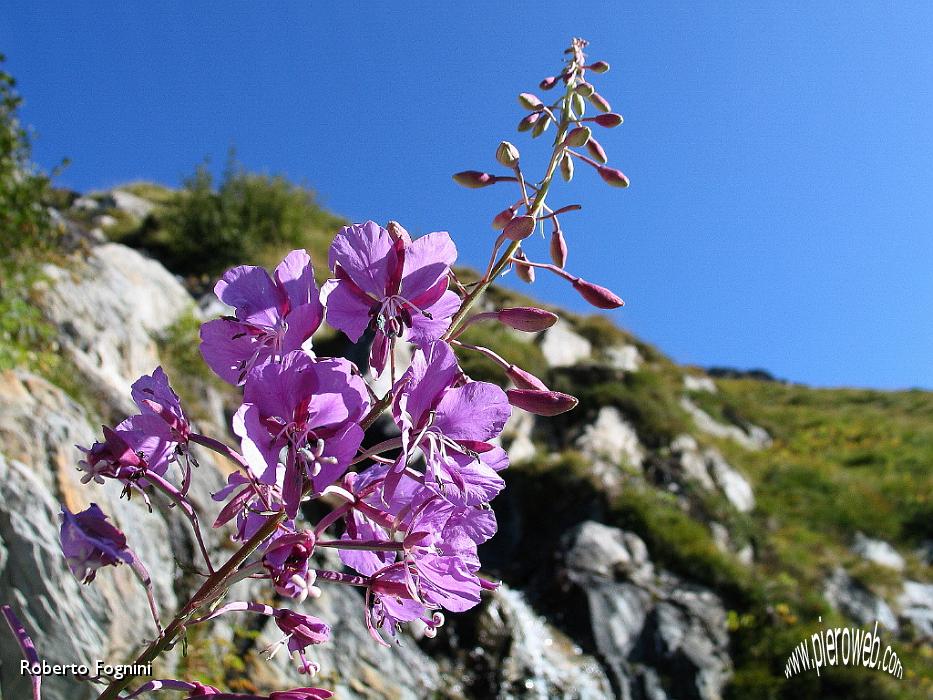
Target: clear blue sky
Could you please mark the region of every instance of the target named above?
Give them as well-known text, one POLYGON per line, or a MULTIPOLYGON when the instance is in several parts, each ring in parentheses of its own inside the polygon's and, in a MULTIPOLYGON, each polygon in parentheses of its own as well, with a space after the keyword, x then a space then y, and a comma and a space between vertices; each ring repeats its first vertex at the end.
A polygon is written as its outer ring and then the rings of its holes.
MULTIPOLYGON (((415 234, 443 228, 455 234, 464 264, 482 265, 493 235, 487 221, 503 206, 504 190, 461 190, 448 178, 455 170, 490 167, 498 139, 513 138, 530 164, 545 145, 513 132, 521 113, 514 96, 551 73, 572 34, 591 39, 593 56, 610 62, 614 70, 599 79, 599 89, 627 119, 623 127, 600 135, 613 161, 634 183, 627 191, 606 189, 591 172, 581 172, 570 190, 558 187, 554 202, 582 201, 584 212, 565 218, 572 271, 618 290, 628 305, 611 316, 683 363, 765 368, 784 378, 821 385, 933 388, 933 3, 806 3, 807 9, 745 8, 746 3, 676 3, 680 8, 628 2, 310 3, 45 3, 6 0, 0 7, 0 46, 28 102, 23 115, 37 129, 36 159, 48 168, 65 155, 73 160, 59 183, 84 191, 142 178, 175 185, 206 155, 221 165, 231 144, 248 168, 284 174, 317 188, 324 204, 353 219, 400 220, 415 234)), ((585 308, 564 284, 543 276, 532 291, 548 301, 585 308)), ((546 258, 543 241, 529 251, 546 258)))

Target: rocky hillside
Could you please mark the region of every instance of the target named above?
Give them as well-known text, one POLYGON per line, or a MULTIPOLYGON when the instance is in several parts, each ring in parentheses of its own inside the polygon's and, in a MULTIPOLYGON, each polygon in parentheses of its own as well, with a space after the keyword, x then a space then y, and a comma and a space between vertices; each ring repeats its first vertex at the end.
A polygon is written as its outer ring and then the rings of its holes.
MULTIPOLYGON (((725 379, 677 364, 604 318, 563 314, 563 322, 536 336, 473 326, 466 340, 492 349, 582 400, 577 410, 552 420, 517 412, 504 441, 512 460, 507 489, 495 502, 501 530, 481 556, 503 586, 470 614, 451 617, 435 639, 410 638, 398 648, 378 648, 364 629, 357 592, 334 586, 310 605, 335 628, 331 642, 319 650, 323 679, 343 700, 379 698, 631 698, 635 700, 746 698, 927 698, 933 691, 933 507, 933 393, 820 390, 736 374, 725 379), (794 647, 813 631, 847 622, 871 626, 876 619, 903 662, 904 679, 892 679, 877 670, 834 668, 785 680, 784 663, 794 647)), ((57 546, 58 501, 76 510, 95 500, 115 519, 150 567, 161 601, 182 601, 197 582, 191 570, 193 544, 175 512, 156 501, 154 517, 111 487, 79 485, 75 444, 92 443, 98 425, 129 413, 129 383, 162 363, 205 431, 223 433, 237 396, 210 378, 196 356, 198 323, 225 312, 203 292, 216 261, 179 234, 178 218, 197 196, 140 184, 86 197, 63 193, 51 217, 62 233, 55 253, 44 255, 24 281, 28 309, 11 307, 38 330, 31 334, 0 332, 0 355, 8 366, 0 375, 0 598, 20 609, 42 655, 54 663, 126 659, 149 614, 126 567, 103 572, 92 586, 80 586, 68 572, 57 546)), ((207 682, 243 691, 301 684, 287 658, 263 659, 258 652, 276 637, 273 628, 224 624, 191 635, 186 656, 179 648, 166 663, 207 682)), ((253 261, 270 259, 298 240, 319 260, 339 220, 323 212, 313 226, 262 247, 242 246, 253 261)), ((27 698, 15 645, 5 633, 0 636, 0 687, 4 698, 27 698)), ((208 494, 224 480, 228 466, 201 453, 195 495, 206 522, 216 513, 208 494)), ((49 700, 91 698, 93 692, 66 679, 47 678, 44 686, 49 700)), ((476 356, 463 357, 464 368, 476 379, 502 381, 495 368, 476 356)), ((338 337, 325 335, 314 340, 331 351, 359 356, 338 337)), ((216 532, 209 546, 226 548, 225 532, 216 532)), ((516 296, 499 288, 499 300, 516 296)))

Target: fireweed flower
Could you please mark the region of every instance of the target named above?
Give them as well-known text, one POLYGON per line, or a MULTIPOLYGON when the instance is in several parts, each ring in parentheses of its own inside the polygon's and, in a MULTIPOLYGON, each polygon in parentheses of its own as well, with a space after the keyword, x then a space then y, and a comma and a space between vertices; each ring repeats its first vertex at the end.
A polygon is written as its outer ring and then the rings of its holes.
MULTIPOLYGON (((90 448, 79 447, 85 454, 85 458, 79 462, 79 470, 86 472, 80 481, 87 483, 92 480, 103 484, 105 478, 120 478, 125 484, 129 484, 127 472, 140 478, 147 470, 163 476, 174 454, 176 445, 168 425, 160 416, 140 414, 126 419, 114 428, 103 427, 104 442, 95 442, 90 448)), ((147 484, 143 478, 137 481, 141 487, 147 484)))
POLYGON ((456 248, 446 232, 431 233, 413 241, 399 226, 394 236, 373 221, 342 228, 330 248, 329 264, 336 278, 325 283, 322 292, 327 308, 327 323, 344 332, 355 343, 368 328, 375 332, 369 363, 376 374, 382 374, 392 340, 399 338, 421 346, 440 338, 449 327, 450 321, 460 304, 459 296, 447 288, 450 268, 457 256, 456 248))
POLYGON ((310 258, 304 250, 294 250, 274 270, 274 279, 262 268, 251 266, 239 266, 227 271, 215 287, 214 292, 223 303, 236 308, 236 317, 225 317, 205 323, 201 328, 201 352, 206 362, 216 374, 231 384, 243 384, 249 371, 282 357, 288 352, 302 348, 321 323, 323 312, 310 258))
POLYGON ((301 351, 294 351, 283 358, 281 363, 268 364, 252 372, 245 388, 243 404, 233 419, 234 432, 241 437, 244 456, 261 483, 280 486, 287 515, 293 518, 297 513, 305 476, 310 479, 314 492, 319 493, 343 475, 361 444, 363 432, 358 423, 368 411, 370 403, 365 383, 348 361, 336 358, 316 360, 301 351))
POLYGON ((80 582, 87 584, 94 580, 98 569, 105 566, 112 566, 133 562, 133 555, 129 552, 125 535, 107 520, 107 516, 93 502, 87 509, 76 514, 71 513, 66 507, 62 506, 62 522, 60 532, 61 547, 69 568, 73 574, 80 582))
POLYGON ((293 598, 301 602, 310 594, 321 593, 313 586, 316 577, 314 570, 310 566, 310 558, 314 550, 315 540, 314 532, 303 531, 283 534, 271 541, 261 561, 269 574, 277 593, 285 597, 293 598))
POLYGON ((193 700, 199 698, 210 698, 210 700, 326 700, 333 696, 332 692, 324 689, 307 687, 273 692, 268 695, 245 694, 220 691, 216 687, 200 683, 165 679, 167 680, 153 680, 148 682, 129 695, 125 696, 125 700, 129 700, 150 692, 163 690, 178 691, 187 691, 186 700, 193 700))
POLYGON ((425 485, 454 503, 476 505, 490 501, 504 486, 504 482, 497 472, 508 467, 508 458, 503 449, 488 442, 500 434, 511 413, 507 396, 499 386, 484 382, 469 382, 455 387, 462 375, 453 352, 446 343, 438 342, 423 350, 416 351, 410 367, 397 383, 393 415, 402 432, 403 454, 393 472, 398 475, 413 451, 420 448, 425 458, 425 485))
MULTIPOLYGON (((236 517, 237 533, 232 537, 236 541, 246 541, 260 530, 270 516, 271 518, 282 509, 281 490, 277 485, 264 484, 250 478, 239 472, 233 472, 228 477, 228 484, 211 495, 213 500, 222 502, 236 492, 221 510, 212 526, 217 529, 236 517)), ((293 521, 288 520, 283 523, 288 528, 293 527, 293 521)))
POLYGON ((132 397, 143 415, 154 415, 160 417, 168 426, 171 430, 173 439, 180 443, 187 443, 190 432, 190 423, 181 406, 179 398, 171 387, 167 376, 160 365, 152 374, 141 377, 132 385, 131 390, 132 397))

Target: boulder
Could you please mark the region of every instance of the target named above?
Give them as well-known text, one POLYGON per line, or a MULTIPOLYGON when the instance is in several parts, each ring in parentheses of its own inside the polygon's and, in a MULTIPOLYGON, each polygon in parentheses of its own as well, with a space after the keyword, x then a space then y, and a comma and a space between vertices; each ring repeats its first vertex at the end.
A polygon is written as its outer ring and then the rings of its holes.
POLYGON ((608 406, 600 409, 594 422, 585 427, 583 433, 576 441, 576 446, 585 455, 595 461, 606 461, 613 465, 626 464, 640 469, 645 458, 645 452, 639 441, 637 432, 615 407, 608 406))
POLYGON ((721 600, 709 590, 689 583, 665 571, 656 571, 648 558, 647 546, 635 535, 588 520, 569 531, 562 540, 561 579, 563 583, 562 605, 571 610, 581 610, 586 614, 587 643, 607 670, 616 696, 623 698, 684 698, 702 700, 718 700, 731 674, 725 611, 721 600))
POLYGON ((750 450, 760 450, 771 446, 772 441, 768 433, 762 427, 751 425, 745 426, 744 430, 738 426, 720 423, 694 403, 688 397, 681 397, 681 406, 691 417, 696 426, 700 431, 716 437, 729 439, 750 450))
POLYGON ((568 324, 562 320, 541 334, 540 348, 546 360, 551 367, 564 367, 574 365, 591 357, 592 349, 590 342, 572 330, 568 324))
POLYGON ((916 637, 928 642, 933 641, 933 584, 914 581, 905 581, 902 592, 897 600, 900 611, 901 618, 912 626, 916 637))
POLYGON ((686 374, 683 379, 685 390, 689 392, 698 392, 717 393, 717 388, 712 378, 705 376, 701 376, 686 374))
POLYGON ((643 363, 643 358, 635 345, 628 344, 626 345, 610 347, 604 351, 605 360, 612 368, 625 372, 634 372, 638 371, 643 363))
POLYGON ((840 565, 834 569, 824 584, 823 594, 829 604, 834 608, 862 625, 872 624, 876 621, 895 635, 899 630, 897 619, 890 607, 884 599, 874 594, 858 582, 851 578, 840 565))
POLYGON ((866 560, 901 572, 905 566, 905 559, 889 544, 881 540, 868 538, 862 532, 856 532, 855 539, 851 550, 866 560))

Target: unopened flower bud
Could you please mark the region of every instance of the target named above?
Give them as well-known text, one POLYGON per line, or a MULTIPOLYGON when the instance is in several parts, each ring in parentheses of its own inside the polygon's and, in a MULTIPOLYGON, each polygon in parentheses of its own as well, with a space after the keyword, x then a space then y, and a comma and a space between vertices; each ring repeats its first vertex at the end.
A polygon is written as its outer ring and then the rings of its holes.
POLYGON ((405 228, 395 221, 389 221, 387 225, 387 230, 390 236, 394 240, 400 240, 409 244, 411 243, 411 237, 405 228))
POLYGON ((542 331, 554 325, 558 319, 557 314, 535 307, 513 307, 501 309, 497 313, 498 320, 511 328, 525 332, 535 332, 542 331))
POLYGON ((533 127, 540 117, 542 113, 536 112, 528 115, 520 121, 517 128, 519 132, 529 131, 533 127))
POLYGON ((521 106, 529 110, 540 110, 544 105, 538 97, 531 93, 522 93, 518 96, 518 100, 521 106))
POLYGON ((614 113, 600 114, 593 118, 593 121, 602 127, 611 128, 621 125, 623 123, 623 119, 621 115, 614 113))
POLYGON ((540 82, 539 87, 543 90, 549 90, 553 88, 558 82, 558 78, 553 76, 549 76, 544 79, 540 82))
POLYGON ((619 170, 604 166, 598 167, 598 172, 601 178, 608 184, 615 187, 625 188, 629 186, 629 179, 619 170))
POLYGON ((607 161, 607 156, 600 143, 591 137, 586 144, 587 149, 593 159, 600 163, 605 164, 607 161))
POLYGON ((624 306, 624 301, 610 290, 579 278, 573 281, 573 286, 587 302, 596 307, 602 309, 614 309, 624 306))
POLYGON ((518 389, 547 391, 547 387, 542 381, 532 374, 514 365, 510 365, 505 372, 509 378, 518 389))
POLYGON ((565 139, 566 144, 573 147, 582 147, 587 143, 591 136, 591 130, 585 126, 580 126, 572 129, 567 135, 565 139))
POLYGON ((507 208, 495 216, 492 222, 492 227, 496 230, 501 230, 515 217, 515 211, 511 208, 507 208))
POLYGON ((535 278, 535 269, 529 265, 523 263, 522 261, 526 259, 524 254, 521 250, 517 251, 513 257, 516 258, 514 265, 517 276, 523 281, 530 284, 534 282, 535 278))
POLYGON ((559 228, 552 232, 549 250, 552 262, 560 268, 564 268, 566 263, 568 252, 567 245, 562 232, 559 228))
POLYGON ((528 215, 523 215, 512 219, 505 227, 502 234, 508 239, 514 241, 522 241, 534 232, 536 224, 536 219, 528 215))
POLYGON ((594 92, 587 97, 588 100, 598 111, 606 113, 611 112, 611 105, 598 93, 594 92))
POLYGON ((468 188, 480 188, 495 184, 495 176, 483 172, 470 170, 457 173, 453 175, 453 179, 459 184, 468 188))
POLYGON ((564 154, 559 163, 560 170, 562 178, 566 181, 571 181, 574 173, 574 164, 572 159, 569 154, 564 154))
POLYGON ((536 138, 542 134, 549 128, 551 121, 550 115, 544 114, 534 125, 532 131, 532 137, 536 138))
POLYGON ((519 158, 519 151, 514 145, 506 141, 502 141, 499 145, 496 152, 496 158, 499 163, 505 167, 509 168, 513 168, 518 164, 519 158))
POLYGON ((506 391, 510 404, 534 414, 545 416, 554 416, 571 410, 579 403, 575 397, 556 391, 528 389, 510 389, 506 391))
POLYGON ((571 97, 571 108, 574 114, 578 116, 582 116, 585 111, 585 102, 583 97, 577 93, 573 93, 571 97))
POLYGON ((590 83, 584 82, 580 82, 574 89, 576 93, 584 97, 588 97, 594 93, 595 89, 590 83))
POLYGON ((597 61, 589 65, 589 69, 596 73, 604 73, 609 71, 610 66, 607 62, 603 61, 597 61))

